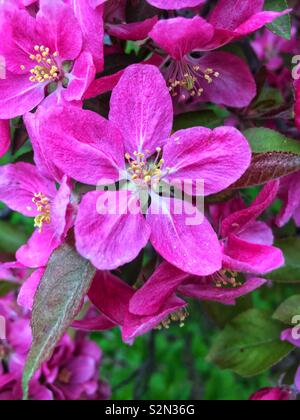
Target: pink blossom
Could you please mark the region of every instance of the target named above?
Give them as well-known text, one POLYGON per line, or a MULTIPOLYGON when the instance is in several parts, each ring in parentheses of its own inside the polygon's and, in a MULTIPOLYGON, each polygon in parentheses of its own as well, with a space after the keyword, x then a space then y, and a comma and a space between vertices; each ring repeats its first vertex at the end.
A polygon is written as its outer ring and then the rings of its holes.
MULTIPOLYGON (((77 400, 82 399, 97 400, 109 398, 110 392, 108 385, 98 379, 102 357, 102 353, 98 346, 83 335, 79 333, 74 341, 66 334, 57 346, 50 360, 42 366, 40 370, 36 373, 30 385, 30 398, 34 400, 77 400)), ((14 303, 12 295, 0 299, 0 315, 5 317, 6 321, 7 339, 0 342, 0 400, 22 400, 22 371, 32 340, 28 313, 21 310, 14 303)))
POLYGON ((250 398, 251 401, 287 401, 295 399, 295 396, 292 391, 288 388, 281 388, 277 387, 279 388, 265 388, 258 391, 253 394, 250 398))
POLYGON ((34 218, 34 224, 36 229, 26 245, 20 248, 17 253, 17 260, 27 267, 38 268, 46 265, 51 254, 64 240, 69 229, 73 222, 72 206, 70 201, 71 197, 71 189, 67 177, 63 180, 59 190, 56 189, 55 181, 42 175, 34 165, 22 162, 0 167, 0 200, 12 209, 28 217, 34 218))
MULTIPOLYGON (((150 240, 155 249, 169 262, 193 274, 206 275, 219 269, 221 264, 221 252, 216 234, 206 219, 196 226, 187 226, 186 215, 177 215, 175 209, 180 203, 177 199, 160 197, 154 187, 163 180, 167 183, 188 179, 192 180, 193 188, 197 178, 205 181, 205 195, 213 194, 229 186, 244 173, 250 162, 251 152, 246 140, 235 128, 221 127, 213 131, 201 127, 179 131, 170 137, 173 118, 171 98, 159 71, 154 66, 134 65, 127 69, 112 94, 110 113, 110 122, 91 112, 78 109, 56 108, 41 117, 39 123, 43 128, 40 134, 44 149, 52 156, 52 160, 64 173, 80 182, 92 185, 102 185, 108 182, 129 181, 127 189, 106 192, 98 191, 87 193, 80 204, 75 225, 76 243, 78 251, 99 269, 114 269, 134 259, 150 240), (120 215, 98 214, 97 203, 104 198, 108 198, 119 204, 120 215), (141 207, 146 195, 153 201, 143 217, 141 207), (134 168, 136 156, 140 161, 143 177, 138 176, 134 168), (130 210, 136 205, 136 215, 130 210), (55 124, 56 131, 51 130, 55 124), (153 154, 158 156, 151 160, 153 154)), ((199 211, 187 202, 188 213, 198 215, 199 211)))
POLYGON ((289 222, 290 219, 294 219, 296 225, 300 227, 300 172, 298 172, 281 179, 280 184, 279 198, 282 200, 283 204, 281 211, 277 218, 277 222, 278 226, 282 227, 289 222))
MULTIPOLYGON (((49 103, 63 100, 70 101, 81 101, 85 91, 95 75, 95 68, 93 64, 93 57, 90 52, 84 50, 85 45, 82 30, 71 8, 59 0, 42 0, 37 14, 35 18, 23 10, 5 8, 1 9, 0 20, 1 31, 3 35, 0 44, 0 53, 5 58, 6 66, 6 74, 4 79, 0 81, 0 118, 4 119, 13 118, 29 111, 41 103, 46 96, 49 103)), ((99 44, 102 42, 100 37, 99 44)))

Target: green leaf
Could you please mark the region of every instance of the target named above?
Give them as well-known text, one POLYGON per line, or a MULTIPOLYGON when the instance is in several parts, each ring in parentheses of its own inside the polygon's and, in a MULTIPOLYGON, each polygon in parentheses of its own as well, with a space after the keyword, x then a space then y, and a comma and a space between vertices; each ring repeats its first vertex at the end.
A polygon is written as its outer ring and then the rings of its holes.
POLYGON ((248 310, 252 307, 252 300, 251 295, 247 295, 237 300, 237 303, 234 305, 224 305, 220 303, 207 301, 202 303, 205 311, 207 312, 211 319, 215 322, 218 327, 223 328, 238 315, 248 310))
POLYGON ((250 144, 253 152, 259 154, 259 153, 280 152, 284 152, 294 154, 300 156, 300 142, 289 138, 278 132, 267 128, 250 128, 252 129, 245 130, 244 133, 250 144))
POLYGON ((283 302, 274 313, 273 318, 284 323, 285 324, 292 326, 293 324, 293 319, 296 315, 299 316, 300 314, 300 295, 294 295, 288 299, 283 302))
POLYGON ((273 130, 262 128, 253 128, 243 132, 250 143, 253 153, 251 165, 243 176, 238 182, 234 184, 232 188, 246 188, 252 186, 261 185, 275 179, 283 177, 300 170, 300 142, 288 138, 273 130))
POLYGON ((223 369, 229 369, 244 377, 251 377, 259 374, 269 369, 283 359, 294 348, 289 343, 281 342, 280 337, 282 329, 282 324, 270 318, 272 315, 268 312, 255 309, 251 309, 235 318, 217 337, 212 347, 208 356, 208 361, 213 362, 223 369))
POLYGON ((278 247, 282 250, 285 257, 285 266, 277 270, 270 274, 268 274, 268 278, 275 282, 282 283, 300 283, 300 261, 299 257, 300 253, 300 237, 292 237, 288 238, 278 239, 275 244, 278 247))
POLYGON ((215 111, 207 110, 202 111, 190 112, 177 115, 174 121, 174 131, 200 126, 211 128, 215 128, 223 124, 223 119, 216 115, 215 111))
POLYGON ((23 384, 24 398, 27 399, 29 391, 29 383, 35 372, 46 361, 51 357, 56 345, 79 312, 82 304, 82 300, 89 289, 96 270, 91 265, 88 261, 82 258, 71 245, 64 244, 52 254, 45 273, 42 279, 35 298, 31 321, 33 336, 33 341, 23 373, 23 384))
MULTIPOLYGON (((286 39, 291 40, 291 18, 289 14, 287 14, 277 19, 271 23, 266 26, 274 33, 286 39)), ((288 9, 288 4, 286 0, 265 0, 265 10, 278 11, 280 12, 284 10, 288 9)))

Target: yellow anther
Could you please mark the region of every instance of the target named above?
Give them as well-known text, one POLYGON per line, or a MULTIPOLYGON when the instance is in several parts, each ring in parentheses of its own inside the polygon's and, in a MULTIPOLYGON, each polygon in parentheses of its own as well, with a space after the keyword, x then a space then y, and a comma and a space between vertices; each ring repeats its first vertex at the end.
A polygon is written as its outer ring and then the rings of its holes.
POLYGON ((51 211, 50 200, 42 193, 36 193, 33 198, 32 200, 33 202, 36 206, 37 210, 40 214, 37 215, 34 220, 34 227, 38 227, 40 234, 42 231, 44 223, 45 224, 50 224, 51 222, 51 211))
POLYGON ((24 65, 21 65, 20 67, 23 72, 26 68, 24 65))

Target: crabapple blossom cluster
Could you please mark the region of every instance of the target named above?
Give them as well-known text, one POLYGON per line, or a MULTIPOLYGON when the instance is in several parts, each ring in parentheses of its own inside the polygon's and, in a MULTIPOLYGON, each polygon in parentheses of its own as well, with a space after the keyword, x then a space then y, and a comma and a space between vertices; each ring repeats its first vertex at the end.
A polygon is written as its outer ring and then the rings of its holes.
MULTIPOLYGON (((110 398, 109 386, 98 379, 102 356, 100 349, 88 337, 88 332, 120 328, 124 343, 133 345, 137 337, 154 330, 170 329, 175 323, 182 327, 193 317, 193 306, 202 302, 236 308, 235 316, 242 316, 238 303, 244 296, 251 303, 252 293, 266 293, 274 287, 275 278, 296 284, 300 278, 289 278, 293 261, 284 244, 299 250, 300 200, 300 81, 292 79, 288 58, 300 53, 300 15, 297 5, 274 7, 263 0, 32 0, 3 0, 0 5, 0 157, 0 199, 7 218, 16 213, 31 219, 31 236, 12 254, 4 253, 0 267, 0 277, 9 287, 9 294, 0 299, 0 315, 7 320, 7 339, 0 341, 0 399, 21 399, 28 381, 27 397, 34 399, 76 400, 110 398), (27 375, 34 354, 40 354, 34 361, 33 374, 27 375), (52 344, 51 350, 35 352, 48 342, 52 344), (77 332, 70 335, 65 331, 70 327, 77 332), (290 13, 294 19, 289 31, 290 13), (66 284, 70 284, 70 293, 66 293, 66 284)), ((271 323, 268 334, 274 331, 278 360, 270 348, 271 356, 251 357, 246 350, 243 357, 260 361, 259 371, 270 368, 290 353, 290 365, 298 366, 293 355, 299 344, 291 329, 279 334, 292 324, 279 318, 269 314, 264 323, 271 323)), ((279 383, 253 395, 252 400, 295 399, 300 389, 298 368, 295 384, 279 383)), ((263 335, 260 315, 250 322, 260 331, 254 337, 263 335)), ((248 316, 255 312, 250 303, 248 316)))

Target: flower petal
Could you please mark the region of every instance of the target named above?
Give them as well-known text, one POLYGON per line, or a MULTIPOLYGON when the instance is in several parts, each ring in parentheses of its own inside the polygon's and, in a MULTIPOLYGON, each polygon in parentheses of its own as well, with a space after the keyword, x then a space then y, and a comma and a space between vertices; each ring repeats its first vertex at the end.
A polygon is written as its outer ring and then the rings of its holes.
POLYGON ((18 298, 18 305, 28 310, 32 310, 34 301, 34 298, 38 287, 42 277, 43 277, 45 271, 45 267, 40 269, 36 270, 26 281, 22 286, 19 293, 18 298))
POLYGON ((188 180, 193 182, 194 185, 196 181, 204 181, 204 194, 209 195, 223 190, 231 185, 240 178, 249 166, 251 161, 251 152, 250 147, 245 137, 236 129, 232 127, 220 127, 214 130, 201 127, 197 127, 189 129, 178 131, 171 138, 164 149, 164 167, 172 168, 166 178, 171 182, 176 182, 176 180, 188 180))
POLYGON ((10 124, 9 120, 0 120, 0 157, 2 157, 8 150, 10 146, 10 124))
POLYGON ((44 45, 48 47, 53 52, 57 51, 61 60, 73 60, 78 57, 81 51, 83 42, 83 38, 81 29, 72 9, 61 0, 40 0, 40 8, 36 18, 38 31, 40 35, 44 45))
POLYGON ((213 78, 213 82, 209 84, 205 82, 203 86, 204 91, 200 98, 201 101, 214 103, 232 107, 241 108, 248 106, 256 95, 256 84, 253 76, 250 70, 244 61, 240 58, 232 54, 224 52, 213 52, 201 57, 198 61, 202 68, 208 69, 212 69, 220 74, 218 78, 213 78))
POLYGON ((154 273, 142 288, 138 289, 132 298, 129 305, 129 311, 133 314, 143 316, 156 314, 164 305, 166 301, 170 298, 177 289, 190 275, 180 270, 168 263, 162 263, 155 271, 154 273))
POLYGON ((95 307, 102 313, 112 322, 117 325, 123 325, 126 314, 128 310, 129 301, 134 293, 134 290, 124 282, 117 277, 108 272, 102 272, 98 271, 96 274, 88 294, 89 298, 95 307))
POLYGON ((36 107, 44 99, 45 95, 44 91, 45 87, 45 83, 34 83, 30 82, 28 74, 18 75, 13 74, 7 71, 5 79, 0 79, 0 119, 10 119, 22 115, 36 107))
POLYGON ((178 9, 189 8, 203 5, 205 2, 205 0, 147 0, 150 4, 158 8, 162 9, 173 10, 178 9))
POLYGON ((141 22, 137 22, 125 24, 107 24, 106 27, 110 36, 113 36, 123 40, 129 40, 136 41, 143 40, 148 37, 149 33, 153 28, 153 26, 157 23, 158 19, 155 15, 155 17, 147 19, 141 22))
POLYGON ((234 235, 230 235, 224 250, 224 256, 223 263, 226 268, 235 271, 247 273, 252 273, 258 275, 263 275, 271 272, 279 268, 284 265, 284 257, 282 252, 279 248, 246 242, 234 235))
POLYGON ((38 214, 36 206, 33 203, 34 194, 40 192, 50 199, 54 197, 56 193, 55 183, 42 176, 34 165, 27 163, 20 162, 20 163, 6 165, 4 166, 0 166, 0 201, 2 201, 13 210, 29 217, 34 217, 38 214))
POLYGON ((125 144, 125 152, 132 154, 136 151, 145 151, 148 149, 153 154, 158 146, 162 146, 171 133, 173 121, 173 107, 171 98, 164 79, 159 71, 156 67, 148 65, 132 65, 126 69, 118 84, 114 89, 112 94, 109 118, 121 132, 123 136, 125 144))
POLYGON ((150 241, 158 253, 167 261, 171 264, 184 271, 189 273, 202 276, 211 274, 221 269, 221 265, 222 255, 218 239, 216 234, 207 220, 197 209, 187 202, 184 203, 177 199, 171 199, 157 196, 156 194, 152 194, 152 203, 147 215, 147 220, 152 230, 150 241))
POLYGON ((278 192, 279 186, 279 181, 276 180, 271 182, 266 185, 250 207, 234 213, 229 216, 223 220, 221 234, 224 239, 231 233, 237 233, 245 229, 250 224, 254 221, 272 204, 276 197, 278 192))
POLYGON ((46 114, 40 113, 38 123, 42 130, 39 131, 41 147, 44 155, 51 156, 52 162, 64 172, 68 176, 75 179, 80 182, 93 185, 100 183, 112 183, 116 181, 120 178, 120 169, 125 168, 125 161, 121 135, 112 124, 94 112, 83 110, 73 106, 59 107, 49 109, 46 114))
POLYGON ((250 293, 264 285, 267 280, 259 278, 254 278, 250 277, 241 287, 233 288, 218 288, 211 284, 204 284, 196 278, 192 279, 184 284, 180 286, 178 292, 190 298, 196 298, 200 300, 207 301, 212 301, 221 303, 227 305, 231 305, 235 304, 237 299, 245 295, 250 293))
POLYGON ((156 43, 160 47, 176 60, 180 60, 187 54, 196 49, 200 49, 206 45, 212 38, 214 31, 213 26, 208 23, 202 18, 197 16, 191 19, 179 17, 166 20, 160 20, 153 28, 149 35, 156 43))
POLYGON ((134 204, 134 200, 130 193, 126 191, 113 192, 113 191, 104 192, 95 191, 86 194, 79 206, 77 219, 75 224, 76 246, 79 253, 84 257, 88 259, 100 270, 113 270, 135 259, 148 242, 150 235, 150 229, 143 216, 140 211, 138 203, 134 204), (128 207, 135 206, 136 213, 134 214, 128 207))

